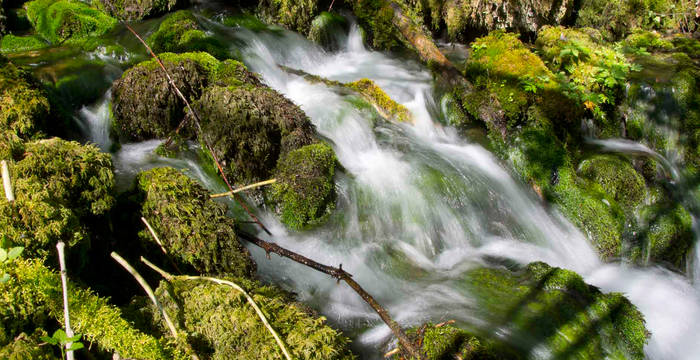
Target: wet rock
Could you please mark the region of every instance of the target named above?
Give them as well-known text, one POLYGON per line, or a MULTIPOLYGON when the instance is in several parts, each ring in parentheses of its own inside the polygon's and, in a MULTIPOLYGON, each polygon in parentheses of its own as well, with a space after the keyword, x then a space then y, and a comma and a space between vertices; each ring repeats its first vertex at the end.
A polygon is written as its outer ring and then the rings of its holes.
POLYGON ((339 40, 339 37, 347 33, 349 29, 349 23, 346 18, 336 13, 328 12, 324 11, 313 19, 308 36, 310 40, 318 44, 331 51, 339 49, 341 44, 339 40))
POLYGON ((661 202, 643 209, 642 214, 646 227, 641 240, 643 244, 639 247, 644 249, 640 260, 645 262, 647 254, 649 260, 669 264, 674 268, 682 271, 686 269, 687 258, 692 250, 694 239, 691 215, 680 205, 661 202))
MULTIPOLYGON (((167 137, 185 117, 185 105, 170 87, 166 77, 155 60, 149 60, 141 63, 126 71, 119 80, 115 81, 112 90, 112 109, 114 116, 114 128, 120 136, 128 140, 142 140, 167 137)), ((189 101, 194 102, 202 93, 208 82, 210 74, 218 67, 219 62, 209 54, 203 53, 190 53, 182 54, 162 53, 160 57, 174 82, 189 101)))
MULTIPOLYGON (((255 272, 255 264, 246 248, 241 245, 234 230, 235 225, 233 219, 226 216, 227 206, 210 199, 208 191, 179 171, 172 168, 157 168, 139 174, 136 181, 136 197, 140 199, 140 215, 147 219, 172 258, 178 263, 180 269, 192 268, 199 274, 227 274, 238 277, 251 277, 255 272)), ((145 246, 143 253, 158 254, 160 249, 144 226, 138 226, 143 229, 139 233, 140 240, 145 246)))
POLYGON ((454 358, 465 359, 496 360, 509 359, 513 360, 524 359, 514 348, 493 339, 477 336, 465 330, 450 324, 436 324, 429 323, 417 328, 411 329, 408 333, 408 337, 422 337, 422 346, 421 350, 427 360, 434 360, 454 358))
POLYGON ((579 164, 578 171, 582 176, 594 181, 600 185, 604 191, 618 203, 625 208, 628 213, 632 213, 636 207, 642 204, 646 197, 646 185, 644 179, 632 166, 629 162, 617 157, 609 155, 597 155, 583 161, 579 164))
POLYGON ((319 0, 264 0, 259 2, 257 12, 264 21, 270 23, 278 24, 290 30, 306 35, 308 34, 311 27, 312 20, 319 14, 318 4, 319 0))
POLYGON ((63 43, 67 41, 74 41, 85 40, 103 35, 109 31, 117 24, 117 20, 97 9, 91 7, 85 3, 77 0, 34 0, 24 5, 27 11, 27 16, 37 34, 54 44, 63 43))
POLYGON ((173 10, 177 8, 188 4, 190 0, 99 0, 102 8, 111 15, 121 20, 128 21, 138 20, 163 14, 173 10))
POLYGON ((196 18, 190 11, 182 10, 169 15, 160 25, 157 31, 147 38, 150 46, 155 53, 170 52, 176 53, 189 52, 206 52, 219 59, 223 59, 230 57, 227 48, 222 42, 211 36, 207 35, 197 22, 196 18))

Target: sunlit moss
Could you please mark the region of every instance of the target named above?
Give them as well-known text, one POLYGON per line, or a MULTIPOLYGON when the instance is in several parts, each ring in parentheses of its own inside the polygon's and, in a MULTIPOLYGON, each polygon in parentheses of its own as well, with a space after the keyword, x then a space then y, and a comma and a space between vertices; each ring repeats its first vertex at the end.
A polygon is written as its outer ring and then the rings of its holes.
POLYGON ((55 44, 61 43, 70 40, 81 40, 90 37, 97 37, 105 34, 116 25, 117 20, 83 2, 75 0, 33 0, 25 5, 27 16, 38 34, 47 40, 55 44))
POLYGON ((378 111, 386 118, 401 122, 412 122, 413 120, 410 111, 402 105, 393 100, 388 94, 371 80, 364 78, 344 85, 358 92, 377 108, 378 111))
POLYGON ((40 337, 49 335, 43 329, 35 329, 37 330, 30 335, 23 333, 18 335, 10 342, 6 345, 0 347, 0 358, 6 360, 23 360, 27 359, 40 360, 58 360, 60 357, 55 356, 51 347, 44 345, 40 337))
POLYGON ((4 58, 0 58, 0 99, 0 131, 10 130, 23 138, 30 138, 46 128, 49 119, 50 105, 46 92, 38 81, 28 72, 16 66, 4 58))
POLYGON ((383 0, 364 0, 362 1, 353 1, 353 12, 363 27, 368 33, 369 41, 374 48, 381 49, 391 49, 397 47, 401 44, 400 40, 401 36, 393 25, 393 21, 394 11, 391 6, 389 1, 383 0))
POLYGON ((167 52, 181 53, 182 52, 194 52, 199 51, 206 52, 219 59, 227 58, 229 55, 225 45, 217 39, 206 34, 199 25, 195 17, 190 11, 183 10, 174 13, 166 18, 160 25, 157 31, 148 38, 148 42, 154 52, 158 53, 167 52))
POLYGON ((290 30, 298 32, 305 35, 309 33, 312 21, 319 12, 318 7, 318 0, 265 0, 259 2, 257 12, 267 22, 281 25, 290 30))
POLYGON ((42 39, 37 36, 27 35, 29 36, 16 36, 12 34, 8 34, 4 36, 0 42, 0 52, 7 54, 8 53, 22 52, 24 51, 37 50, 45 47, 49 45, 46 41, 42 39))
POLYGON ((645 198, 646 192, 646 185, 644 180, 640 174, 633 168, 629 162, 613 156, 599 155, 585 160, 579 164, 578 170, 581 175, 594 181, 601 185, 604 191, 631 212, 636 207, 640 205, 645 198))

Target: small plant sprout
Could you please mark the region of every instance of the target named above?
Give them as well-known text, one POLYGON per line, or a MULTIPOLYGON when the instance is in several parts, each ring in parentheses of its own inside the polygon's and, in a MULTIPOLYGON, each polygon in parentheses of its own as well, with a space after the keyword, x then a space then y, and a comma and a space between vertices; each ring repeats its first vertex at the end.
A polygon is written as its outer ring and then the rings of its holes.
MULTIPOLYGON (((15 247, 7 249, 0 247, 0 264, 4 264, 9 263, 20 256, 24 249, 23 247, 15 247)), ((5 283, 10 280, 10 275, 4 272, 0 277, 0 283, 5 283)))
POLYGON ((62 359, 72 358, 72 352, 81 349, 85 346, 79 341, 83 334, 77 334, 73 336, 69 337, 63 329, 57 329, 51 337, 46 336, 42 336, 40 339, 48 344, 60 347, 61 355, 62 359))

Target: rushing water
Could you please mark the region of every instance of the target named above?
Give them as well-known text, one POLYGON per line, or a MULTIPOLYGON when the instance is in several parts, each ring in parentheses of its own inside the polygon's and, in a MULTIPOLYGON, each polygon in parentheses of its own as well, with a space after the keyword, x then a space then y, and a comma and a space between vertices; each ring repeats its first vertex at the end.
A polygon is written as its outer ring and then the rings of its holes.
MULTIPOLYGON (((338 207, 328 224, 318 229, 300 233, 288 232, 271 213, 262 210, 261 217, 275 235, 267 239, 329 265, 341 265, 404 325, 416 325, 428 320, 436 322, 451 319, 477 326, 487 325, 476 308, 475 297, 462 287, 465 271, 484 265, 487 258, 495 256, 525 264, 537 260, 578 272, 590 283, 606 291, 623 292, 643 312, 652 335, 645 351, 650 359, 697 359, 700 354, 700 294, 685 277, 656 266, 637 268, 621 263, 602 263, 587 238, 556 211, 544 207, 530 189, 518 182, 490 151, 457 136, 453 129, 441 126, 443 113, 434 100, 430 72, 415 62, 365 49, 358 27, 352 27, 339 52, 329 53, 296 34, 284 31, 262 32, 228 28, 201 18, 210 31, 235 45, 251 70, 260 73, 265 82, 298 104, 311 118, 319 133, 332 144, 345 171, 337 176, 338 207), (276 65, 280 64, 344 82, 369 77, 410 110, 416 120, 414 125, 388 123, 354 106, 348 95, 342 95, 321 84, 311 84, 300 77, 282 72, 276 65)), ((274 256, 268 261, 259 249, 252 249, 262 277, 297 292, 301 298, 355 338, 355 348, 377 358, 386 347, 391 332, 351 289, 303 266, 274 256)), ((139 170, 165 165, 188 169, 188 173, 213 190, 221 190, 220 180, 209 178, 201 169, 193 152, 176 159, 165 159, 152 153, 159 141, 123 145, 114 155, 119 187, 127 187, 139 170)), ((109 146, 108 93, 100 102, 79 112, 89 138, 106 150, 109 146)))

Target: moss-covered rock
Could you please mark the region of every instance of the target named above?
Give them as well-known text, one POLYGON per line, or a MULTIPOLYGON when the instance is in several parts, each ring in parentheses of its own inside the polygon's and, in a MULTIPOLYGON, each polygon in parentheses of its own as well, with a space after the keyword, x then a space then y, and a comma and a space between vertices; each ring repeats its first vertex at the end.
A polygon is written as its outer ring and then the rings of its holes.
MULTIPOLYGON (((0 265, 0 271, 8 273, 11 277, 8 282, 0 283, 0 321, 12 339, 24 331, 31 331, 37 327, 47 326, 56 327, 63 322, 63 303, 61 279, 58 273, 47 268, 38 260, 18 259, 11 263, 0 265)), ((89 290, 78 287, 69 282, 69 303, 72 327, 75 332, 83 334, 83 340, 95 343, 101 350, 118 354, 124 358, 157 359, 188 359, 183 353, 171 347, 166 339, 152 337, 137 330, 122 317, 120 310, 89 290)))
POLYGON ((4 36, 0 42, 0 51, 4 54, 28 51, 41 49, 49 45, 46 41, 39 37, 35 35, 20 36, 16 36, 12 34, 8 34, 4 36))
POLYGON ((37 80, 28 72, 16 66, 4 58, 0 58, 0 132, 12 131, 22 138, 29 138, 46 129, 50 112, 50 104, 45 91, 37 80))
POLYGON ((92 0, 97 6, 103 9, 111 15, 121 20, 130 21, 143 19, 149 17, 160 15, 168 12, 180 6, 184 6, 190 2, 187 0, 92 0))
POLYGON ((662 38, 659 33, 649 31, 639 30, 632 33, 623 40, 622 44, 627 48, 636 50, 637 52, 654 51, 667 51, 674 48, 674 44, 670 41, 662 38))
POLYGON ((290 152, 279 160, 275 174, 277 181, 268 193, 268 199, 275 204, 283 222, 292 229, 301 230, 323 222, 334 208, 335 204, 335 188, 334 177, 336 158, 331 147, 323 143, 316 143, 290 152))
POLYGON ((115 199, 111 196, 114 184, 111 158, 94 146, 54 139, 25 143, 21 157, 10 168, 16 200, 12 205, 7 202, 0 202, 0 235, 15 244, 25 247, 25 257, 44 257, 55 252, 55 245, 59 240, 63 240, 84 254, 90 242, 88 225, 96 220, 96 216, 104 215, 112 206, 115 199))
POLYGON ((290 30, 306 35, 308 34, 311 27, 312 20, 319 14, 318 4, 319 0, 264 0, 259 2, 257 12, 264 21, 281 25, 290 30))
POLYGON ((677 269, 684 270, 687 257, 692 248, 694 236, 692 226, 692 220, 691 216, 681 205, 669 206, 664 206, 661 204, 656 204, 645 209, 642 213, 644 219, 647 224, 647 230, 643 246, 646 250, 645 254, 649 260, 664 262, 670 264, 677 269))
MULTIPOLYGON (((112 106, 114 126, 120 136, 130 140, 141 140, 166 137, 183 120, 185 115, 184 104, 171 88, 166 77, 155 60, 148 60, 137 65, 125 72, 119 80, 115 81, 112 90, 112 106)), ((219 65, 218 61, 210 55, 205 53, 190 53, 180 54, 164 53, 159 56, 174 82, 183 94, 191 102, 197 99, 208 84, 209 77, 219 65)))
POLYGON ((536 344, 544 344, 555 358, 579 358, 594 359, 611 358, 644 359, 644 348, 648 335, 643 316, 621 293, 603 293, 596 288, 585 283, 581 277, 572 271, 551 267, 541 262, 535 262, 518 271, 483 268, 470 271, 467 276, 467 286, 476 295, 479 307, 487 318, 501 328, 506 329, 513 346, 523 353, 529 353, 536 344))
MULTIPOLYGON (((233 219, 226 216, 227 206, 209 199, 209 192, 181 172, 172 168, 157 168, 138 174, 136 182, 136 194, 142 202, 140 216, 146 218, 151 225, 170 255, 179 265, 180 270, 191 266, 197 273, 228 274, 238 277, 251 277, 255 272, 255 265, 248 252, 239 242, 234 230, 235 225, 233 219)), ((147 253, 157 253, 159 249, 146 228, 138 234, 142 242, 149 245, 147 249, 156 250, 147 253)))
POLYGON ((386 119, 394 121, 412 123, 413 119, 412 115, 405 106, 402 105, 393 100, 385 91, 375 84, 372 80, 364 78, 356 81, 344 84, 344 86, 356 91, 366 99, 369 103, 373 105, 380 115, 386 119))
POLYGON ((11 360, 22 360, 26 359, 43 360, 59 360, 60 358, 54 355, 53 349, 51 347, 43 345, 43 341, 39 338, 43 336, 49 336, 46 332, 38 328, 32 335, 28 335, 25 333, 21 333, 14 338, 8 345, 0 346, 0 359, 11 360))
POLYGON ((641 205, 646 196, 646 185, 644 179, 632 166, 629 162, 618 157, 607 155, 599 155, 582 161, 579 165, 578 170, 581 175, 600 184, 604 191, 630 212, 637 206, 641 205))
POLYGON ((153 51, 157 53, 168 52, 178 53, 187 52, 206 52, 219 59, 230 57, 225 45, 214 37, 207 35, 199 25, 193 14, 189 11, 185 10, 181 10, 170 15, 161 23, 157 31, 148 38, 148 42, 153 51))
POLYGON ((308 36, 310 40, 320 45, 329 50, 336 50, 340 48, 339 36, 346 33, 349 29, 349 23, 347 19, 341 15, 336 13, 323 11, 322 13, 315 17, 311 24, 308 36))
POLYGON ((420 340, 421 350, 427 360, 454 359, 452 358, 478 360, 503 360, 508 359, 512 360, 525 359, 517 351, 506 344, 490 339, 477 336, 465 330, 450 324, 441 324, 435 325, 428 323, 417 329, 411 329, 408 333, 409 337, 423 336, 420 340))
POLYGON ((367 42, 377 49, 390 49, 398 47, 401 43, 402 36, 393 24, 394 11, 392 8, 390 0, 360 0, 352 2, 352 9, 360 24, 366 32, 365 35, 367 42))
POLYGON ((240 183, 252 183, 270 178, 279 158, 290 151, 312 143, 314 135, 314 129, 309 119, 299 107, 274 90, 264 85, 255 85, 233 76, 219 80, 218 84, 208 88, 194 105, 203 120, 202 127, 203 140, 212 146, 216 156, 221 162, 227 177, 240 183))
MULTIPOLYGON (((242 293, 228 286, 208 282, 176 279, 169 284, 164 282, 156 291, 157 296, 170 314, 177 314, 177 320, 189 333, 194 335, 195 351, 202 357, 213 359, 284 359, 283 355, 275 340, 265 327, 242 293)), ((288 294, 273 286, 261 286, 254 282, 234 278, 230 280, 240 285, 249 292, 267 318, 270 324, 278 333, 293 357, 300 359, 349 359, 354 357, 347 348, 349 341, 341 333, 325 324, 325 318, 312 314, 308 308, 297 302, 288 294)))
POLYGON ((117 24, 117 20, 97 9, 91 7, 85 3, 77 0, 33 0, 25 5, 27 16, 38 35, 55 44, 63 43, 67 41, 82 40, 101 36, 108 32, 117 24))

